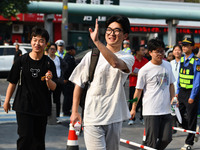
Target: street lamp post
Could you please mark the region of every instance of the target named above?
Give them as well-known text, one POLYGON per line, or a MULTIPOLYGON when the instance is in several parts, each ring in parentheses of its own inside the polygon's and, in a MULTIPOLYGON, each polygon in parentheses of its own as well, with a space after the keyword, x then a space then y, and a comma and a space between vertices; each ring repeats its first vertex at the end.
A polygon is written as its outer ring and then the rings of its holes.
POLYGON ((64 40, 66 46, 68 43, 68 0, 63 0, 62 16, 62 25, 61 30, 62 28, 61 33, 62 31, 61 35, 62 33, 62 40, 64 40))
POLYGON ((172 19, 170 20, 166 20, 166 22, 168 25, 168 44, 169 48, 173 48, 173 47, 176 43, 176 26, 178 25, 179 21, 180 20, 172 19))

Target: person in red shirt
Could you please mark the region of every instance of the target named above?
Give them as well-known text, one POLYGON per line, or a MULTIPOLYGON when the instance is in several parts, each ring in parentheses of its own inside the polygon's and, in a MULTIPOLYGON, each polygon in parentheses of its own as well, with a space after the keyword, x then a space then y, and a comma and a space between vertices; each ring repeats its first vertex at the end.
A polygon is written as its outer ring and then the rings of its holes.
MULTIPOLYGON (((129 76, 129 98, 130 100, 133 99, 134 91, 135 93, 135 88, 137 81, 137 77, 139 69, 143 67, 148 61, 149 60, 144 57, 145 55, 145 45, 141 45, 137 47, 136 46, 135 51, 136 53, 134 57, 135 58, 135 62, 133 66, 132 67, 132 72, 129 76)), ((140 108, 141 109, 140 114, 140 120, 143 124, 142 108, 142 96, 137 106, 137 111, 140 108)), ((129 120, 128 125, 130 125, 134 124, 135 118, 133 120, 129 120)), ((133 109, 132 108, 132 104, 130 102, 129 106, 129 110, 133 109)))

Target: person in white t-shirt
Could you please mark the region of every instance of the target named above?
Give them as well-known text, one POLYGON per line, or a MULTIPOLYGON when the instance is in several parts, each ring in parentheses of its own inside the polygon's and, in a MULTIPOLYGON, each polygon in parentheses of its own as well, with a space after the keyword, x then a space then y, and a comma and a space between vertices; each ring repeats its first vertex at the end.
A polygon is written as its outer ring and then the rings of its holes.
MULTIPOLYGON (((131 72, 132 67, 134 63, 134 58, 133 56, 122 51, 121 47, 123 40, 127 39, 129 33, 130 25, 128 18, 120 15, 112 16, 106 21, 106 25, 105 38, 107 43, 106 47, 98 38, 98 21, 97 19, 94 31, 90 28, 89 30, 91 39, 96 46, 99 50, 100 54, 99 58, 94 75, 94 78, 89 87, 87 92, 85 105, 84 118, 84 137, 87 150, 93 150, 97 149, 106 150, 118 150, 120 141, 120 134, 123 121, 128 119, 131 117, 129 112, 124 89, 124 84, 128 76, 131 72)), ((81 116, 78 112, 78 108, 80 100, 80 95, 85 83, 88 81, 90 60, 91 56, 91 52, 86 54, 86 55, 75 69, 69 79, 76 84, 74 90, 72 111, 71 118, 70 117, 73 126, 76 121, 82 122, 81 116)))
MULTIPOLYGON (((172 137, 171 110, 170 100, 174 97, 175 93, 174 88, 174 84, 173 84, 175 80, 170 63, 164 60, 163 61, 164 53, 164 44, 162 40, 157 39, 151 39, 148 44, 149 53, 153 59, 150 61, 140 69, 136 86, 136 90, 134 94, 134 98, 140 99, 142 91, 144 92, 142 101, 143 105, 143 113, 145 126, 146 136, 146 140, 145 142, 147 146, 160 150, 165 149, 172 139, 172 137)), ((132 118, 135 116, 137 103, 136 101, 132 106, 131 114, 132 118)))

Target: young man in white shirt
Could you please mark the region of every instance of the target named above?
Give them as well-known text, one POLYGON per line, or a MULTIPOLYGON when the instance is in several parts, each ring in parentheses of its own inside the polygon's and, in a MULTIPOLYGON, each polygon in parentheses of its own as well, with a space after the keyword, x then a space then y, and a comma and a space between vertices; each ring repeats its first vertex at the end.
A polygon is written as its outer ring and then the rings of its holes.
MULTIPOLYGON (((128 108, 124 88, 124 84, 127 78, 131 71, 132 67, 134 63, 134 58, 133 56, 122 51, 121 47, 123 40, 127 39, 130 27, 130 24, 128 18, 124 16, 116 15, 118 16, 112 16, 106 21, 106 25, 105 38, 107 43, 106 47, 98 38, 98 21, 97 19, 94 31, 90 28, 89 30, 91 38, 93 42, 99 50, 100 54, 99 58, 94 75, 94 79, 89 86, 86 97, 84 116, 84 137, 87 150, 118 150, 120 141, 120 134, 123 120, 127 120, 131 117, 128 108)), ((88 80, 89 74, 89 67, 91 55, 91 52, 86 54, 86 55, 75 69, 72 74, 69 80, 76 84, 74 91, 73 102, 71 119, 73 126, 76 121, 82 122, 78 109, 82 90, 85 84, 88 80)))
MULTIPOLYGON (((134 98, 140 99, 142 91, 144 92, 143 99, 143 113, 145 126, 146 136, 146 145, 153 148, 160 150, 165 149, 172 139, 172 135, 171 112, 170 100, 174 97, 175 93, 174 88, 174 84, 173 84, 175 80, 170 63, 164 60, 163 61, 164 53, 164 44, 162 40, 156 39, 151 39, 148 43, 147 47, 152 58, 153 59, 141 68, 138 74, 138 78, 136 88, 136 90, 134 94, 134 98)), ((132 118, 136 115, 136 110, 137 102, 133 104, 131 114, 132 118)))

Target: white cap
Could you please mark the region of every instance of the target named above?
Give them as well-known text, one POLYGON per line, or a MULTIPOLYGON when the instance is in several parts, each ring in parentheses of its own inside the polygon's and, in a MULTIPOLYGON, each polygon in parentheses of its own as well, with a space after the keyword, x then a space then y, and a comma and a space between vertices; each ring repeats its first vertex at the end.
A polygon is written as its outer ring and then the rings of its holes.
POLYGON ((131 43, 127 40, 125 40, 124 39, 123 44, 129 44, 131 43))
POLYGON ((58 40, 54 43, 59 46, 64 46, 65 44, 66 43, 62 40, 58 40))

